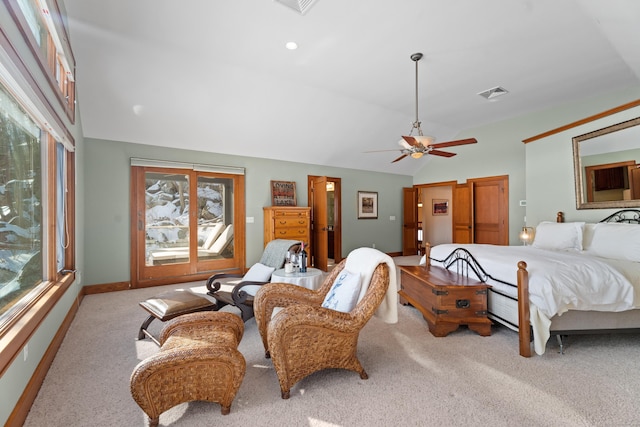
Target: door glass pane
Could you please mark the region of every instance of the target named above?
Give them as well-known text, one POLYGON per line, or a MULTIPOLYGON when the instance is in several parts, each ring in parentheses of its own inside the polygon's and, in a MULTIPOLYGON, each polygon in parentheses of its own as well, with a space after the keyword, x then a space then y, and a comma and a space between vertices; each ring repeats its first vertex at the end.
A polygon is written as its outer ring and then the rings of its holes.
POLYGON ((199 176, 197 180, 197 204, 198 212, 197 216, 198 226, 198 260, 206 260, 224 258, 233 258, 234 254, 233 235, 233 179, 199 176))
POLYGON ((171 174, 148 172, 145 175, 145 206, 146 262, 147 266, 189 262, 189 177, 183 174, 171 174))

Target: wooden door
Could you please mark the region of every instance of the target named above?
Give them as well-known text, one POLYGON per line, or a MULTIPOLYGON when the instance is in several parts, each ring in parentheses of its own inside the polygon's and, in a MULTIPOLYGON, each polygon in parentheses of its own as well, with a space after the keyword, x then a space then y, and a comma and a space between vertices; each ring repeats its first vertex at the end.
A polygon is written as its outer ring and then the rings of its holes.
POLYGON ((417 202, 417 198, 418 190, 412 186, 411 188, 403 188, 403 229, 402 234, 403 256, 418 255, 418 225, 417 202))
POLYGON ((214 271, 237 273, 244 271, 245 258, 244 203, 244 176, 209 172, 202 172, 189 169, 132 166, 131 172, 131 285, 135 288, 206 279, 214 271))
POLYGON ((468 183, 463 184, 458 184, 454 187, 452 211, 453 225, 453 243, 473 243, 473 216, 472 201, 473 187, 468 183))
POLYGON ((327 183, 333 183, 334 203, 332 212, 333 218, 333 255, 334 263, 337 264, 342 260, 341 207, 341 178, 322 176, 314 176, 308 175, 308 204, 311 209, 311 224, 312 228, 311 243, 313 250, 313 266, 322 270, 326 271, 328 267, 328 246, 329 242, 328 235, 328 226, 329 208, 327 200, 327 183))
POLYGON ((315 255, 313 265, 321 270, 326 271, 328 266, 328 235, 327 206, 327 177, 315 177, 312 181, 311 191, 312 193, 312 216, 313 252, 315 255))
POLYGON ((473 215, 473 243, 480 244, 487 244, 508 245, 509 241, 508 230, 509 219, 508 210, 508 176, 493 177, 468 180, 472 187, 473 215))
POLYGON ((629 179, 630 187, 631 199, 640 199, 640 166, 638 166, 629 169, 629 173, 630 177, 629 179))

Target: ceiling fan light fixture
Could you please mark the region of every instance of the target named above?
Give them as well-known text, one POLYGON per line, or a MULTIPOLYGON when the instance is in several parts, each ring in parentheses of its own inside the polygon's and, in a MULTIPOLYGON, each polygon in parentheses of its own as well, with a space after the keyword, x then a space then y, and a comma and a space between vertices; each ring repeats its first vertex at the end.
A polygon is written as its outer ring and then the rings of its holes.
POLYGON ((427 135, 421 135, 417 136, 413 137, 424 146, 426 147, 433 144, 435 142, 435 138, 431 136, 427 135))
MULTIPOLYGON (((457 154, 447 151, 441 151, 440 148, 450 147, 477 143, 476 138, 468 138, 457 140, 435 143, 435 137, 429 135, 425 135, 422 130, 418 112, 418 63, 423 56, 423 53, 413 53, 410 57, 415 64, 415 120, 412 124, 412 127, 408 135, 402 135, 398 143, 400 147, 401 155, 390 163, 394 163, 408 157, 415 159, 419 159, 426 155, 432 155, 444 157, 451 157, 457 154)), ((379 151, 396 151, 394 150, 376 150, 379 151)))

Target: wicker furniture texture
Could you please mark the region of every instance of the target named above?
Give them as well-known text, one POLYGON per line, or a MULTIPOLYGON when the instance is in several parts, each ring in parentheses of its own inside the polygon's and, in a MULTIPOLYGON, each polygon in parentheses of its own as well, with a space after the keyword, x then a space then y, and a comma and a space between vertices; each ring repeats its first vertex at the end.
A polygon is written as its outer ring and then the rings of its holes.
POLYGON ((345 266, 346 258, 332 270, 321 287, 316 291, 285 283, 271 283, 263 286, 258 292, 254 301, 254 308, 256 320, 265 350, 266 357, 271 357, 279 380, 282 399, 289 399, 291 387, 302 379, 317 371, 333 368, 340 368, 357 372, 363 380, 369 378, 357 357, 357 343, 360 331, 372 316, 384 298, 389 284, 389 268, 384 262, 376 267, 366 293, 351 312, 346 313, 324 308, 322 304, 335 279, 345 266), (285 307, 272 317, 272 313, 275 307, 285 307))
POLYGON ((149 426, 158 426, 160 414, 173 407, 184 402, 199 400, 220 403, 222 415, 227 415, 245 374, 246 363, 244 358, 237 348, 244 331, 244 324, 237 314, 225 312, 198 312, 181 316, 167 322, 160 334, 159 340, 161 347, 158 353, 140 362, 133 371, 130 382, 131 392, 133 398, 149 418, 149 426))
MULTIPOLYGON (((253 303, 256 286, 262 286, 270 280, 260 281, 244 281, 243 274, 219 273, 211 276, 206 282, 207 294, 216 299, 217 310, 227 305, 231 305, 236 307, 240 310, 242 319, 245 322, 254 316, 253 303)), ((267 243, 260 260, 261 264, 278 269, 282 268, 285 262, 287 251, 296 252, 300 250, 300 241, 295 240, 275 239, 267 243)))

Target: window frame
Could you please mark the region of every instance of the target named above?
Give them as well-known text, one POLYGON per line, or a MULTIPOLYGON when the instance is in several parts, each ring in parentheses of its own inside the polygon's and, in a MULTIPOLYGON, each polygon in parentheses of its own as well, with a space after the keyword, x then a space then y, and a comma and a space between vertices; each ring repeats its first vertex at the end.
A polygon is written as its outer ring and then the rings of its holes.
POLYGON ((33 34, 26 18, 16 0, 6 0, 5 2, 12 18, 37 61, 41 71, 46 78, 58 101, 63 108, 72 125, 75 124, 75 60, 70 46, 68 32, 62 21, 59 4, 56 0, 50 0, 45 3, 44 12, 41 6, 39 10, 43 21, 47 24, 46 57, 43 53, 42 49, 33 34), (60 57, 66 59, 69 69, 67 74, 61 62, 60 57), (54 36, 59 40, 61 50, 56 47, 54 36), (44 18, 45 14, 50 18, 49 22, 44 18), (56 76, 60 74, 60 80, 56 76), (62 72, 58 69, 62 67, 62 72))
POLYGON ((73 151, 74 140, 69 130, 48 100, 44 92, 2 28, 0 28, 0 57, 2 66, 15 81, 15 87, 11 91, 12 83, 7 86, 18 101, 38 124, 43 133, 41 141, 43 191, 41 196, 43 205, 42 235, 43 247, 43 281, 37 285, 5 314, 0 324, 0 377, 8 369, 49 313, 61 299, 75 280, 75 250, 76 246, 75 197, 75 155, 73 151), (56 266, 56 246, 55 231, 56 217, 55 208, 56 180, 55 139, 50 132, 58 133, 66 147, 67 164, 66 173, 67 182, 66 203, 68 208, 66 224, 70 241, 65 250, 65 267, 58 272, 56 266), (15 93, 16 88, 20 90, 20 96, 15 93), (30 106, 24 106, 25 101, 30 106))

